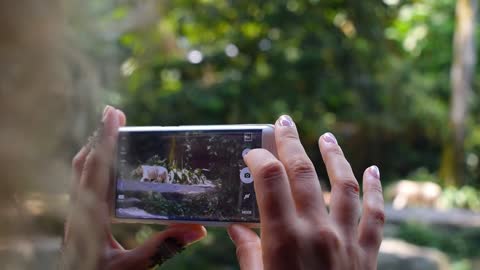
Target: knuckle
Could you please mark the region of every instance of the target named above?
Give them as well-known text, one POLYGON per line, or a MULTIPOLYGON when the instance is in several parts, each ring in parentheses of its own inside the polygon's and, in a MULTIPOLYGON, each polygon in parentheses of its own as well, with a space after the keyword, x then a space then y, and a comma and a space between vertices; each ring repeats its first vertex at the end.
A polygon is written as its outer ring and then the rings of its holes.
POLYGON ((331 147, 326 150, 328 156, 329 155, 338 156, 343 157, 344 156, 343 152, 340 147, 341 146, 335 145, 331 147))
POLYGON ((359 189, 360 191, 359 185, 356 179, 352 176, 350 177, 344 177, 335 182, 335 185, 343 192, 357 196, 359 196, 359 189))
POLYGON ((291 250, 294 250, 296 245, 291 241, 284 241, 280 239, 278 240, 273 242, 269 245, 269 249, 268 247, 270 253, 275 256, 288 256, 291 250))
POLYGON ((103 166, 105 161, 103 157, 95 150, 94 150, 87 156, 84 165, 84 170, 92 172, 97 170, 103 166))
POLYGON ((366 215, 367 214, 374 224, 381 225, 383 226, 385 223, 386 217, 385 213, 383 209, 379 207, 369 207, 368 206, 366 215))
POLYGON ((280 255, 283 254, 287 255, 290 254, 290 251, 295 250, 299 247, 299 237, 298 233, 294 230, 292 229, 284 228, 278 231, 282 233, 278 233, 274 240, 275 241, 270 241, 269 248, 272 252, 274 254, 280 255))
POLYGON ((303 157, 298 157, 300 158, 293 158, 291 162, 287 163, 290 165, 288 165, 289 169, 294 176, 303 175, 312 175, 312 177, 315 173, 315 169, 311 161, 307 158, 303 157))
POLYGON ((288 132, 284 132, 280 138, 282 140, 299 140, 298 134, 293 130, 291 128, 288 132))
POLYGON ((381 185, 379 184, 376 184, 369 186, 365 193, 379 194, 383 194, 383 190, 381 185))
POLYGON ((283 166, 281 162, 277 160, 272 160, 262 165, 259 169, 259 175, 263 180, 267 182, 274 181, 280 177, 281 177, 284 171, 283 170, 283 166))
POLYGON ((340 248, 341 244, 341 240, 339 236, 333 229, 326 227, 322 227, 318 229, 317 229, 315 234, 313 237, 315 245, 323 249, 335 250, 340 248))
POLYGON ((282 226, 282 233, 286 240, 293 240, 295 243, 296 241, 296 240, 299 236, 298 232, 292 225, 284 224, 284 223, 280 226, 282 226))
POLYGON ((357 243, 351 242, 346 242, 344 248, 345 246, 345 249, 346 253, 349 258, 356 258, 359 253, 359 247, 357 243))
POLYGON ((363 248, 368 249, 373 249, 378 251, 378 247, 379 248, 382 241, 382 231, 376 228, 369 228, 369 229, 363 232, 363 236, 361 237, 364 238, 360 240, 360 244, 363 248))
POLYGON ((97 150, 93 150, 87 157, 86 161, 86 165, 92 166, 90 165, 96 165, 102 162, 102 159, 97 150))

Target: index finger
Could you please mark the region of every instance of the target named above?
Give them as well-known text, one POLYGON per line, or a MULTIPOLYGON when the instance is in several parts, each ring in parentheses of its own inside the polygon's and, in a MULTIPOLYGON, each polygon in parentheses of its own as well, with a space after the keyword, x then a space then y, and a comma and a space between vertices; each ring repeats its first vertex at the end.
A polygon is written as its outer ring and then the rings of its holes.
POLYGON ((103 128, 97 136, 96 141, 86 159, 80 182, 81 186, 94 193, 97 199, 104 202, 107 198, 108 187, 110 179, 110 172, 113 161, 120 119, 117 112, 113 107, 109 107, 104 115, 103 121, 103 128))
POLYGON ((273 230, 278 229, 276 225, 286 225, 293 221, 295 210, 294 202, 291 193, 287 175, 283 164, 268 151, 264 149, 254 149, 245 156, 245 161, 253 176, 256 195, 259 208, 262 229, 273 230))
POLYGON ((311 218, 317 219, 327 215, 327 211, 325 206, 319 181, 313 164, 304 149, 299 138, 298 132, 292 119, 286 115, 282 115, 277 121, 275 127, 275 137, 278 154, 280 160, 285 166, 290 182, 293 197, 297 206, 297 211, 301 214, 306 214, 311 218))

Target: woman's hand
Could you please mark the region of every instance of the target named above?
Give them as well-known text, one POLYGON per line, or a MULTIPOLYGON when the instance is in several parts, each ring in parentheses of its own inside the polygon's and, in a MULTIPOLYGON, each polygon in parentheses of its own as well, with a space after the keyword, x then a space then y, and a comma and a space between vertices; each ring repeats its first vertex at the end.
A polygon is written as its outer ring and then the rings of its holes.
POLYGON ((72 196, 73 208, 66 222, 65 230, 63 266, 70 269, 146 269, 162 263, 182 250, 185 246, 206 236, 206 231, 204 227, 197 225, 172 225, 162 232, 157 234, 140 246, 132 250, 124 250, 114 238, 111 232, 109 214, 109 202, 112 196, 113 177, 111 170, 114 159, 119 126, 125 125, 127 117, 120 111, 108 105, 103 112, 102 126, 92 138, 87 145, 80 150, 73 160, 74 178, 74 188, 72 196))
POLYGON ((279 158, 274 157, 270 152, 262 149, 252 150, 245 156, 245 160, 253 175, 261 222, 261 241, 252 230, 240 225, 234 225, 229 228, 229 233, 237 249, 237 255, 241 269, 247 270, 314 269, 376 270, 378 250, 382 239, 383 226, 385 221, 382 190, 379 171, 376 166, 369 167, 363 174, 363 203, 359 199, 360 188, 352 170, 334 136, 329 132, 319 138, 319 147, 327 169, 332 188, 330 207, 330 211, 327 210, 315 169, 300 142, 295 125, 290 117, 282 115, 277 122, 275 128, 276 144, 279 158), (360 204, 364 208, 360 212, 360 204))

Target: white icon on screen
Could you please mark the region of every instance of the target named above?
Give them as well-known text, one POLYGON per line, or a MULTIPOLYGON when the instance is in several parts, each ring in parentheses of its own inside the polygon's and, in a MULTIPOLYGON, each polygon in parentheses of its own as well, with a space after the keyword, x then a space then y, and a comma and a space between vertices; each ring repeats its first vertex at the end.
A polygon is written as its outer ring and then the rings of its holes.
POLYGON ((247 168, 249 167, 246 167, 240 170, 240 179, 243 183, 248 184, 252 183, 253 182, 253 178, 249 169, 247 168))
POLYGON ((251 133, 244 133, 244 141, 247 142, 251 142, 253 139, 253 134, 251 133))
POLYGON ((118 195, 118 199, 121 200, 125 199, 125 195, 118 195))
POLYGON ((250 198, 250 193, 246 194, 245 194, 243 199, 245 200, 250 198))

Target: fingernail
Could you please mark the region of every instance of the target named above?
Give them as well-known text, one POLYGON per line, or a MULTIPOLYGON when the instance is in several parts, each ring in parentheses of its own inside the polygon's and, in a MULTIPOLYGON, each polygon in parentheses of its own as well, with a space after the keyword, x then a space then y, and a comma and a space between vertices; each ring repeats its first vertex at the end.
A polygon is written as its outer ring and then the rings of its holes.
POLYGON ((196 231, 192 231, 192 232, 185 233, 182 237, 182 240, 184 244, 189 244, 197 241, 203 238, 205 235, 204 233, 196 231))
POLYGON ((380 179, 380 175, 379 168, 376 166, 374 165, 370 167, 369 170, 370 174, 375 178, 380 179))
POLYGON ((185 249, 185 245, 181 243, 176 239, 171 237, 165 239, 162 244, 158 246, 156 251, 154 255, 150 258, 151 263, 150 267, 154 267, 156 265, 160 265, 177 254, 181 252, 185 249))
POLYGON ((323 137, 324 141, 328 143, 338 144, 336 139, 334 135, 332 133, 328 132, 323 135, 323 137))
POLYGON ((294 126, 294 123, 291 117, 287 115, 283 115, 279 117, 278 122, 280 126, 290 127, 294 126))
POLYGON ((236 243, 238 238, 238 230, 237 226, 240 226, 235 224, 229 227, 227 231, 229 236, 232 241, 232 242, 236 243))
POLYGON ((125 125, 126 120, 123 116, 123 112, 121 110, 117 109, 115 110, 117 115, 118 115, 118 120, 120 124, 121 125, 125 125))
POLYGON ((103 112, 102 121, 105 121, 107 117, 109 112, 113 107, 108 105, 104 108, 103 112))
POLYGON ((119 117, 117 117, 115 108, 114 108, 110 106, 109 107, 106 111, 105 115, 104 115, 99 128, 102 132, 99 134, 103 135, 100 137, 108 137, 115 136, 118 131, 119 121, 119 117))
POLYGON ((113 107, 109 105, 106 105, 103 111, 103 114, 101 115, 105 116, 108 111, 113 107))

